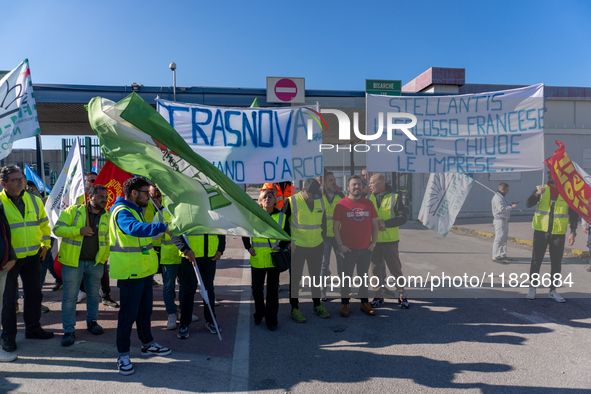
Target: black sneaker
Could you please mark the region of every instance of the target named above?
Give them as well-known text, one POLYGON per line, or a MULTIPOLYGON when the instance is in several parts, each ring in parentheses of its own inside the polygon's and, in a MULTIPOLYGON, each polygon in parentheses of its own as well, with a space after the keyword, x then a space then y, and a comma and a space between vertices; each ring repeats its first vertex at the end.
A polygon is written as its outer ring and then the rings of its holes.
POLYGON ((98 324, 96 320, 91 320, 93 321, 87 322, 87 330, 93 334, 94 335, 100 335, 104 333, 104 332, 103 328, 99 325, 98 324))
POLYGON ((186 326, 181 326, 178 331, 177 336, 180 339, 185 339, 189 337, 189 327, 188 325, 186 326))
POLYGON ((378 297, 379 298, 374 298, 370 303, 370 304, 372 308, 376 308, 380 306, 384 303, 384 298, 378 297))
POLYGON ((28 333, 26 331, 25 335, 25 339, 50 339, 54 337, 54 333, 46 331, 41 328, 36 331, 28 333))
POLYGON ((171 350, 168 348, 162 346, 155 342, 148 346, 142 346, 141 351, 141 355, 144 356, 165 356, 171 354, 171 350))
POLYGON ((73 332, 67 332, 69 333, 65 333, 61 341, 61 346, 66 347, 73 345, 75 341, 75 333, 73 332))
POLYGON ((15 338, 8 338, 2 340, 2 349, 7 352, 13 352, 17 350, 17 346, 16 343, 15 338))
POLYGON ((113 308, 119 308, 119 304, 113 300, 111 300, 113 299, 109 296, 102 298, 102 303, 105 307, 106 306, 113 308))
POLYGON ((52 289, 52 291, 58 291, 63 289, 63 282, 56 282, 55 286, 52 289))
POLYGON ((408 309, 410 308, 410 305, 405 295, 400 295, 398 302, 401 308, 408 309))
MULTIPOLYGON (((206 328, 213 334, 217 334, 217 331, 215 326, 213 322, 208 322, 210 323, 206 323, 206 328)), ((222 330, 218 323, 219 332, 220 332, 221 334, 222 330)))

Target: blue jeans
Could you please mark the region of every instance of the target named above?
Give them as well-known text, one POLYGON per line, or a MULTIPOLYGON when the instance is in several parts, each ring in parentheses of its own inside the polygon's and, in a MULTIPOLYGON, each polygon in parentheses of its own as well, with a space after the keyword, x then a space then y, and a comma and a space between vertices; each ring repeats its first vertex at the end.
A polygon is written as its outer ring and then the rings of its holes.
POLYGON ((118 280, 117 285, 120 290, 120 308, 118 316, 117 335, 116 344, 120 356, 130 355, 131 335, 132 327, 135 321, 139 339, 145 347, 155 343, 151 333, 151 318, 153 303, 153 274, 147 277, 136 279, 118 280))
POLYGON ((83 279, 87 297, 86 299, 87 311, 86 321, 89 322, 97 319, 98 315, 99 293, 100 285, 104 270, 104 265, 93 261, 84 261, 80 260, 77 267, 63 265, 62 269, 63 287, 62 314, 62 321, 64 333, 70 333, 75 331, 76 319, 75 320, 76 308, 76 299, 83 279))
POLYGON ((339 253, 338 245, 335 238, 328 237, 324 239, 324 245, 323 258, 321 270, 320 274, 322 278, 326 276, 331 276, 331 272, 329 267, 330 263, 331 252, 334 251, 336 257, 337 267, 337 276, 342 272, 342 261, 343 259, 339 253))
POLYGON ((180 264, 161 264, 162 269, 163 283, 163 299, 165 307, 167 314, 175 314, 177 310, 175 303, 175 294, 176 278, 178 277, 180 266, 180 264))
MULTIPOLYGON (((372 253, 369 249, 350 249, 350 251, 344 253, 345 257, 343 263, 343 272, 341 275, 342 282, 341 287, 342 304, 349 304, 349 298, 350 288, 353 281, 353 276, 354 268, 357 267, 357 277, 363 278, 363 276, 368 274, 369 267, 372 253)), ((366 282, 365 279, 359 287, 359 296, 362 303, 368 303, 368 278, 366 282)))

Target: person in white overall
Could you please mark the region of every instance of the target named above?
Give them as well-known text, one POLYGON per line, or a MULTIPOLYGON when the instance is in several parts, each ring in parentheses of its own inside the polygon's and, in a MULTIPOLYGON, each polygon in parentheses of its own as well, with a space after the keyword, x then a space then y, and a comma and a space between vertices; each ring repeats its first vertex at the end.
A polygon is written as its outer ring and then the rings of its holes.
POLYGON ((509 185, 505 183, 500 183, 497 191, 491 201, 493 218, 493 223, 495 230, 495 236, 493 244, 492 261, 502 263, 513 260, 507 256, 508 225, 508 222, 512 209, 518 209, 517 203, 510 204, 505 198, 509 191, 509 185))

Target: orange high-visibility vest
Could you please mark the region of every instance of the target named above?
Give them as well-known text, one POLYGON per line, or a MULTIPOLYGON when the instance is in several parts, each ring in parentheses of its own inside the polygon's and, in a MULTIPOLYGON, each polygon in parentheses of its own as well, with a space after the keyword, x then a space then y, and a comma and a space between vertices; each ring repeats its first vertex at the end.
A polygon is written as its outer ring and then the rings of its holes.
POLYGON ((297 194, 296 188, 292 185, 287 185, 286 190, 282 190, 278 184, 274 183, 265 183, 261 189, 261 191, 269 189, 276 189, 277 208, 280 209, 283 207, 285 199, 286 200, 293 195, 297 194))

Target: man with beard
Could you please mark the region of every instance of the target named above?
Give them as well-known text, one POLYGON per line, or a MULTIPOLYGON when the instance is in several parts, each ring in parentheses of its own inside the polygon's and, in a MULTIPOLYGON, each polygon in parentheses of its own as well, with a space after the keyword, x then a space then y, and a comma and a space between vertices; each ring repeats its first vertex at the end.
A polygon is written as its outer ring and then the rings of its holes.
POLYGON ((154 355, 165 356, 171 354, 171 350, 156 343, 151 335, 151 317, 153 305, 153 288, 152 284, 153 276, 157 271, 158 261, 153 246, 151 237, 168 231, 168 224, 160 223, 145 223, 141 210, 149 204, 149 183, 143 179, 138 177, 128 179, 123 185, 124 198, 118 197, 111 210, 112 214, 109 224, 111 278, 117 279, 117 285, 120 290, 120 308, 118 316, 117 333, 117 348, 119 355, 117 362, 119 373, 127 376, 135 372, 129 357, 130 353, 132 325, 136 324, 139 339, 142 343, 141 352, 142 356, 150 356, 154 355))
MULTIPOLYGON (((349 180, 348 187, 349 195, 336 204, 333 216, 333 229, 336 241, 339 246, 339 251, 344 254, 343 265, 343 271, 341 275, 341 308, 340 315, 344 317, 349 317, 349 304, 350 288, 353 281, 352 274, 357 265, 357 276, 362 278, 367 275, 372 253, 376 245, 378 237, 378 215, 372 202, 362 196, 362 182, 358 176, 352 176, 349 180)), ((376 315, 368 301, 368 290, 367 281, 363 281, 359 293, 361 300, 360 310, 370 316, 376 315)))
POLYGON ((103 268, 109 257, 109 247, 108 230, 110 215, 105 209, 108 201, 108 190, 102 185, 94 185, 88 190, 89 202, 85 205, 72 205, 62 212, 54 227, 54 234, 62 239, 59 255, 59 260, 62 264, 63 291, 62 310, 62 321, 64 333, 61 343, 64 347, 74 345, 76 318, 75 320, 77 293, 83 280, 85 284, 87 312, 86 318, 88 331, 95 335, 103 334, 103 328, 97 323, 99 299, 99 290, 104 270, 103 268))

